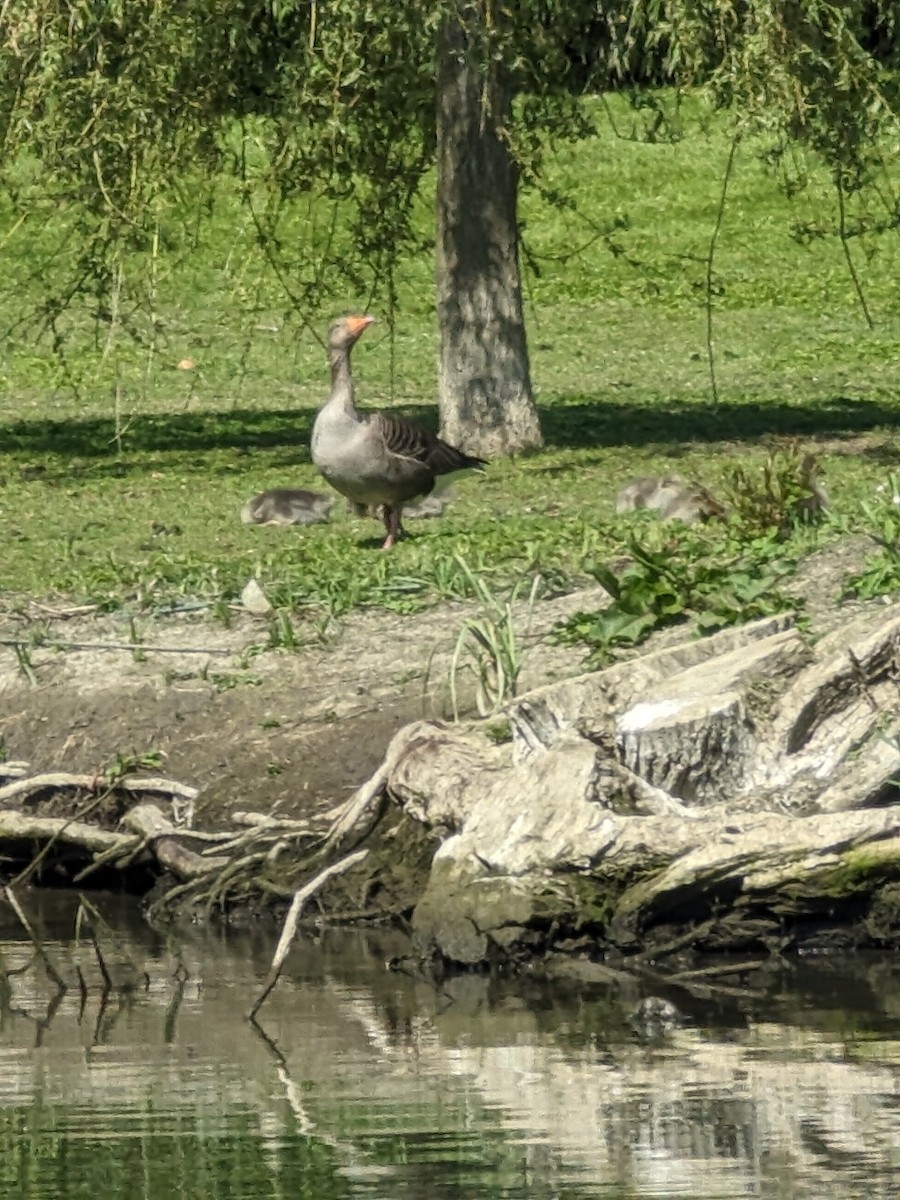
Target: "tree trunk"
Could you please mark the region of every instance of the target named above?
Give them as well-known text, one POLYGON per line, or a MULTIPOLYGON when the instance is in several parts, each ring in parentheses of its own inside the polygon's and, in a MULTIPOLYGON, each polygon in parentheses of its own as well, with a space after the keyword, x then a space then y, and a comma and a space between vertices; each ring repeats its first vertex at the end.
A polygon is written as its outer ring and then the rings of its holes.
POLYGON ((437 75, 437 312, 440 335, 439 394, 442 436, 470 453, 488 457, 514 453, 543 444, 531 387, 519 272, 517 206, 518 171, 502 134, 510 112, 511 94, 494 63, 484 73, 473 45, 478 18, 473 7, 463 6, 459 15, 446 20, 439 41, 437 75))

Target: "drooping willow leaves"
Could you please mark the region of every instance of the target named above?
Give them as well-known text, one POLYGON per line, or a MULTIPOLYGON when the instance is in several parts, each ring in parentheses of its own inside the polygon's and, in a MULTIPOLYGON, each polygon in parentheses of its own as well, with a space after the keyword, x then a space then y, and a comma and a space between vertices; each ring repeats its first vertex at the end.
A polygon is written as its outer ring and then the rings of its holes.
MULTIPOLYGON (((401 250, 415 245, 414 202, 422 177, 434 162, 435 57, 439 25, 450 14, 461 14, 472 49, 484 69, 505 72, 518 98, 507 137, 526 181, 538 178, 546 145, 592 132, 577 93, 590 87, 629 87, 666 82, 707 88, 717 103, 733 110, 737 124, 768 132, 776 149, 798 139, 823 157, 846 192, 862 186, 879 167, 879 137, 896 122, 900 85, 900 21, 897 4, 882 0, 613 0, 439 0, 426 6, 415 0, 236 0, 215 5, 199 0, 7 0, 0 10, 0 182, 8 197, 10 221, 66 211, 70 216, 66 267, 46 299, 48 326, 72 297, 92 295, 100 312, 122 278, 123 255, 159 253, 160 241, 184 239, 184 231, 167 227, 167 213, 187 200, 198 221, 214 201, 203 181, 226 176, 250 211, 256 236, 296 306, 314 302, 324 269, 342 274, 357 291, 370 279, 389 280, 391 264, 401 250), (287 207, 316 197, 340 210, 340 253, 327 243, 285 250, 280 222, 287 207)), ((135 305, 142 304, 141 281, 129 284, 135 305)))

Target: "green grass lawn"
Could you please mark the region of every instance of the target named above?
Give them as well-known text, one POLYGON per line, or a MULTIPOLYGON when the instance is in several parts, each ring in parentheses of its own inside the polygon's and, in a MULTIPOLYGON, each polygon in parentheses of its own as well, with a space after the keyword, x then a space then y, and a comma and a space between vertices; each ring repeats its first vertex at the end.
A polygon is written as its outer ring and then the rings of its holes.
MULTIPOLYGON (((342 512, 328 526, 290 530, 242 527, 237 512, 253 492, 275 485, 315 485, 307 444, 312 419, 329 386, 323 349, 308 326, 321 333, 334 311, 356 306, 385 317, 376 283, 371 294, 343 292, 328 264, 342 250, 320 205, 285 214, 279 233, 285 278, 319 285, 314 306, 297 313, 258 246, 253 227, 227 180, 214 189, 186 184, 183 205, 163 215, 158 256, 127 261, 117 337, 96 305, 80 302, 50 321, 46 301, 70 281, 77 234, 71 216, 48 203, 40 217, 17 224, 0 203, 0 336, 0 527, 3 531, 2 587, 10 597, 59 595, 116 606, 161 608, 180 598, 231 599, 253 573, 279 604, 324 606, 333 613, 373 602, 402 609, 466 590, 456 554, 499 581, 539 569, 560 587, 584 577, 591 564, 620 553, 629 523, 613 516, 614 492, 631 474, 676 470, 715 489, 733 463, 761 461, 774 445, 794 437, 821 454, 836 514, 818 536, 881 518, 864 508, 900 466, 897 382, 900 342, 897 231, 871 228, 882 216, 878 198, 852 201, 848 219, 869 229, 849 242, 876 328, 865 323, 835 228, 837 202, 826 176, 811 163, 793 162, 790 170, 805 183, 788 199, 751 144, 738 153, 713 268, 719 405, 712 407, 706 351, 706 262, 729 146, 725 125, 694 104, 686 114, 684 140, 646 145, 628 138, 633 117, 623 99, 612 99, 616 135, 598 102, 598 136, 550 155, 547 179, 576 206, 559 210, 530 193, 522 202, 532 372, 548 445, 539 455, 491 464, 485 477, 464 481, 445 519, 411 524, 411 537, 388 556, 376 551, 378 528, 342 512)), ((354 356, 361 403, 399 408, 434 424, 436 340, 431 254, 423 252, 394 264, 400 309, 365 335, 354 356)), ((419 212, 424 236, 430 231, 431 195, 425 186, 419 212)))

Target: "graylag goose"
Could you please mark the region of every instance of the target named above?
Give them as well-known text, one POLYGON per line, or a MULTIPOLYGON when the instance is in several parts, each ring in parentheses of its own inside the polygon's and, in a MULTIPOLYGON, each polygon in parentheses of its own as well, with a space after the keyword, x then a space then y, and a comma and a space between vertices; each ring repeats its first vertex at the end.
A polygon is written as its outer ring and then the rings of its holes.
POLYGON ((374 319, 370 316, 347 316, 336 319, 329 328, 328 345, 332 384, 330 396, 317 415, 312 431, 311 452, 314 464, 328 483, 357 506, 378 507, 387 533, 382 549, 390 549, 400 535, 403 504, 433 492, 437 477, 484 466, 484 460, 469 455, 400 416, 382 412, 361 413, 356 406, 349 358, 354 344, 374 319))

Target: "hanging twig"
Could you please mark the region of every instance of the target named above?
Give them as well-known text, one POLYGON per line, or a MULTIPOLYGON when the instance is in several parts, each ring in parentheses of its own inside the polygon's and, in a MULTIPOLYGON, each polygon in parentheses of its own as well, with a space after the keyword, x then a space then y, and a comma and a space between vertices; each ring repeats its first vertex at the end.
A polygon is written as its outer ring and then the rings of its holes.
POLYGON ((343 859, 329 865, 295 893, 285 919, 281 935, 274 954, 271 966, 261 991, 248 1015, 249 1020, 255 1020, 256 1014, 271 992, 280 976, 282 967, 295 938, 300 917, 305 903, 329 879, 336 875, 343 873, 367 857, 369 851, 364 849, 350 854, 343 859))
POLYGON ((148 317, 150 329, 142 388, 142 399, 145 405, 148 401, 158 337, 158 315, 157 311, 158 291, 158 271, 160 240, 160 227, 158 216, 154 223, 147 283, 147 296, 149 308, 148 317))
POLYGON ((839 234, 847 265, 858 299, 868 326, 871 331, 875 327, 850 250, 846 224, 845 198, 842 179, 839 173, 835 176, 839 215, 839 234))
POLYGON ((726 164, 716 218, 710 239, 706 265, 706 343, 712 400, 714 407, 719 406, 719 397, 716 373, 713 334, 713 270, 716 247, 724 216, 728 188, 735 158, 741 135, 739 131, 734 134, 726 164))

